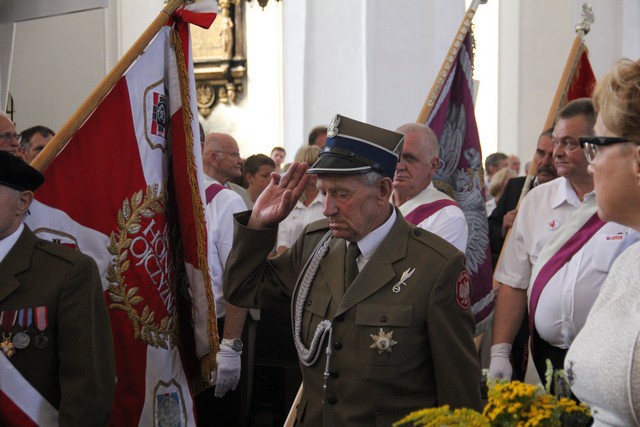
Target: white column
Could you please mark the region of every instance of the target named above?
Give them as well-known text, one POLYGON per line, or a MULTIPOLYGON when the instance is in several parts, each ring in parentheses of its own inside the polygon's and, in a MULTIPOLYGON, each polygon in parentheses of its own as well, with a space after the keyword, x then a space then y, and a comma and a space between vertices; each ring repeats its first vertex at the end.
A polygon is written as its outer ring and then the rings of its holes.
POLYGON ((397 4, 359 0, 322 0, 293 1, 285 1, 285 141, 289 152, 306 143, 308 132, 315 125, 328 123, 334 114, 338 113, 384 127, 394 128, 406 122, 415 121, 464 13, 464 1, 439 0, 428 2, 421 0, 407 0, 397 4))
POLYGON ((4 23, 0 23, 0 105, 0 109, 4 112, 7 106, 9 91, 9 86, 11 79, 11 67, 13 54, 15 31, 15 24, 12 22, 8 22, 4 23))
POLYGON ((105 29, 104 10, 93 10, 72 14, 38 19, 16 23, 15 43, 10 90, 15 102, 15 119, 18 131, 39 124, 58 130, 71 116, 105 75, 106 64, 105 53, 105 29))

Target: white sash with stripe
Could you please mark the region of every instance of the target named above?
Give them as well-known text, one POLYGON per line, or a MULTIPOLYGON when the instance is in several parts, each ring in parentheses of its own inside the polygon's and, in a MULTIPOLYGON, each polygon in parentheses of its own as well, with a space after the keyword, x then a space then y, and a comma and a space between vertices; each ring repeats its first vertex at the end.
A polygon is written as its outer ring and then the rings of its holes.
POLYGON ((43 427, 58 426, 58 411, 29 383, 13 365, 1 351, 0 353, 0 390, 25 414, 36 424, 43 427))

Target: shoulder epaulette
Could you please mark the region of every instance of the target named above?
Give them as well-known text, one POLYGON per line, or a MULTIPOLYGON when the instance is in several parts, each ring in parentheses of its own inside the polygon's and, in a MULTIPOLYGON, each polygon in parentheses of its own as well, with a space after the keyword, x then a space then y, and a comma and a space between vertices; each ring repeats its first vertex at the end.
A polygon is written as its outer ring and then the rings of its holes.
POLYGON ((412 226, 410 232, 412 238, 439 253, 446 258, 451 257, 458 250, 453 245, 442 238, 428 231, 416 226, 412 226))
POLYGON ((39 249, 52 255, 71 263, 75 263, 76 262, 85 255, 78 250, 70 248, 58 243, 56 243, 41 239, 37 239, 36 246, 39 249))

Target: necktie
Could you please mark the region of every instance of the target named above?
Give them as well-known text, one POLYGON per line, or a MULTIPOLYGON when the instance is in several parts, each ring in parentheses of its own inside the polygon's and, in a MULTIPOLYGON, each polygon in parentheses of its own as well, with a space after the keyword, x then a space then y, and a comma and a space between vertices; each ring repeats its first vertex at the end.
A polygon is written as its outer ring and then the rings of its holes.
POLYGON ((361 253, 357 244, 356 243, 352 243, 347 246, 347 251, 345 265, 345 290, 349 287, 355 279, 359 272, 356 260, 361 253))

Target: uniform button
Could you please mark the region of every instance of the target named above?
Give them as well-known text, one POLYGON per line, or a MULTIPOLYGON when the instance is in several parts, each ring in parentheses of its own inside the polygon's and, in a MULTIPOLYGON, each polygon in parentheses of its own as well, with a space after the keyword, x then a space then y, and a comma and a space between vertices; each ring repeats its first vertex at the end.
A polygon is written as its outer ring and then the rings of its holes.
POLYGON ((413 232, 414 236, 419 236, 421 235, 421 231, 418 229, 414 229, 413 232))
POLYGON ((338 316, 334 319, 338 322, 343 322, 344 320, 344 315, 340 315, 338 316))
POLYGON ((339 377, 339 375, 340 375, 338 371, 332 371, 334 370, 330 371, 330 377, 335 379, 339 377))
POLYGON ((385 323, 388 321, 388 320, 387 316, 383 315, 382 315, 379 320, 380 322, 385 323))
POLYGON ((307 301, 307 305, 310 306, 312 305, 312 300, 310 299, 308 300, 307 301))
POLYGON ((337 403, 337 398, 335 397, 329 397, 328 400, 327 400, 329 404, 334 405, 337 403))
POLYGON ((341 350, 342 348, 342 344, 339 342, 335 342, 333 346, 335 350, 341 350))

